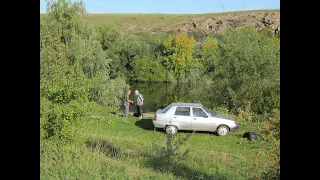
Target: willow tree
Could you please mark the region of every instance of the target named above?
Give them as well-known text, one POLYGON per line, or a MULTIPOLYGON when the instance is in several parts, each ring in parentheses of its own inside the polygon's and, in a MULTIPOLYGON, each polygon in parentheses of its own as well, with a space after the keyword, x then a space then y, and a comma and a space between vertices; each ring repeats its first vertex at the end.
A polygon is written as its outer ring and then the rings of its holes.
POLYGON ((72 2, 69 0, 58 0, 47 2, 47 14, 42 20, 40 26, 40 98, 41 102, 40 107, 40 117, 43 137, 57 136, 61 138, 71 139, 75 137, 71 125, 81 121, 82 114, 86 113, 86 106, 90 101, 98 103, 105 106, 118 106, 120 103, 119 99, 122 93, 117 89, 121 89, 125 84, 123 79, 116 79, 112 80, 109 78, 110 70, 109 64, 112 62, 107 57, 101 46, 101 44, 97 38, 97 30, 93 27, 85 23, 83 19, 85 12, 84 4, 81 2, 72 2))
POLYGON ((225 32, 218 43, 218 47, 212 46, 212 53, 218 49, 217 56, 212 56, 212 66, 215 67, 212 75, 214 85, 211 89, 215 95, 211 101, 215 104, 224 104, 230 109, 235 109, 239 108, 244 109, 251 109, 253 112, 260 113, 270 112, 274 107, 275 95, 276 91, 274 89, 280 86, 280 46, 278 38, 265 31, 256 32, 253 26, 249 26, 238 29, 230 29, 225 32))

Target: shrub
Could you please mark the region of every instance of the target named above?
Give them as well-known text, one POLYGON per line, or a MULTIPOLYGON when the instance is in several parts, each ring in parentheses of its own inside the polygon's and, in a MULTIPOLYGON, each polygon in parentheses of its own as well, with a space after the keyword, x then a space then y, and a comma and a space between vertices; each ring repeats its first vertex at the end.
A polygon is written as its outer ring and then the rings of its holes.
POLYGON ((250 106, 252 112, 261 114, 264 112, 270 112, 274 105, 274 93, 274 88, 278 87, 280 82, 280 47, 277 38, 263 32, 260 33, 255 31, 254 27, 249 26, 237 29, 230 29, 226 31, 218 42, 218 47, 214 44, 217 42, 213 39, 206 40, 203 50, 203 55, 205 59, 205 63, 210 65, 210 69, 213 69, 212 74, 213 84, 212 88, 214 96, 210 100, 218 106, 222 105, 234 110, 241 109, 246 109, 246 106, 250 106), (219 97, 215 95, 219 93, 219 97))
POLYGON ((186 158, 189 152, 189 148, 183 152, 179 152, 181 151, 180 149, 181 145, 185 145, 187 141, 195 131, 194 132, 187 135, 183 138, 176 139, 175 135, 167 134, 166 135, 166 146, 153 144, 153 148, 151 152, 152 159, 151 160, 153 165, 155 169, 160 169, 169 170, 176 167, 177 166, 179 166, 182 161, 186 158))
POLYGON ((157 60, 148 58, 139 58, 130 63, 130 65, 132 68, 132 70, 129 75, 129 78, 134 81, 141 81, 145 82, 152 81, 166 81, 166 70, 157 60))

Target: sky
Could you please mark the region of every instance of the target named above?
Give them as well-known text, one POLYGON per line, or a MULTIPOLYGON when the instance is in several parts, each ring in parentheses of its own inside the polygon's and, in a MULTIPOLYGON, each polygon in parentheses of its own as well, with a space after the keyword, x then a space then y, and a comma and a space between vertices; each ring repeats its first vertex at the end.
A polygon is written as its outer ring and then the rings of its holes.
MULTIPOLYGON (((218 12, 237 11, 247 10, 270 9, 280 9, 280 0, 83 0, 86 7, 86 11, 89 13, 152 13, 175 14, 189 14, 212 13, 218 12)), ((40 13, 46 13, 46 0, 40 0, 40 13)), ((71 0, 74 2, 80 0, 71 0)))

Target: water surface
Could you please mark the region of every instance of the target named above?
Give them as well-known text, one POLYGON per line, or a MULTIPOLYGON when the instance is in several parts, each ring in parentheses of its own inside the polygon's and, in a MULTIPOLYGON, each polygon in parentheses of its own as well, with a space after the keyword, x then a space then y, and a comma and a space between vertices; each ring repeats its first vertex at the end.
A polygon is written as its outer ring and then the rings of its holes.
POLYGON ((136 112, 136 102, 134 92, 134 90, 137 90, 143 95, 144 99, 144 112, 154 112, 158 109, 161 109, 165 107, 169 104, 175 102, 192 102, 193 100, 190 90, 190 86, 186 84, 168 83, 133 83, 129 85, 132 92, 130 96, 130 99, 134 101, 134 105, 130 104, 130 111, 132 112, 136 112))

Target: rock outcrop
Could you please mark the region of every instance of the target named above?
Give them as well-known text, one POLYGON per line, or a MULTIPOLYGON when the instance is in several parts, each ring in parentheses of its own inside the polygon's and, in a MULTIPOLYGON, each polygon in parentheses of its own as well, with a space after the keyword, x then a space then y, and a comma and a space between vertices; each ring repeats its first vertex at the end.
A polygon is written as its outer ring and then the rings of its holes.
POLYGON ((178 32, 182 33, 187 32, 202 32, 207 34, 216 33, 220 33, 231 27, 236 28, 244 26, 249 25, 249 24, 254 25, 257 31, 267 27, 276 34, 280 35, 280 12, 275 13, 253 12, 249 12, 247 13, 242 13, 235 15, 222 16, 216 15, 212 17, 206 17, 194 18, 187 22, 182 24, 181 28, 178 28, 178 32))

